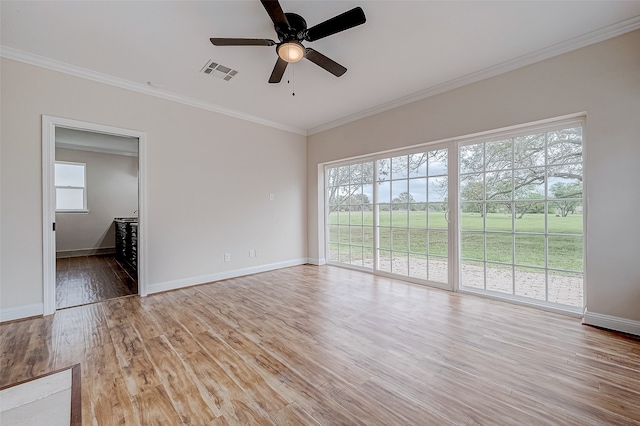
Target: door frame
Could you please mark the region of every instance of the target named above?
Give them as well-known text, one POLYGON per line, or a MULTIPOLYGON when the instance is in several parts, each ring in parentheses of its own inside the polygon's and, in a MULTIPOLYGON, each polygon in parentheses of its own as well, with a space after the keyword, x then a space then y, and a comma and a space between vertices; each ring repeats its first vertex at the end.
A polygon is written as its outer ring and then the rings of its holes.
POLYGON ((138 233, 138 287, 140 296, 146 296, 148 291, 147 284, 147 260, 146 179, 146 133, 139 131, 51 116, 42 115, 42 162, 43 248, 43 315, 49 315, 54 314, 56 310, 55 296, 56 274, 56 243, 54 227, 55 219, 55 188, 54 184, 55 156, 55 132, 57 127, 121 136, 138 138, 138 216, 139 220, 138 233))

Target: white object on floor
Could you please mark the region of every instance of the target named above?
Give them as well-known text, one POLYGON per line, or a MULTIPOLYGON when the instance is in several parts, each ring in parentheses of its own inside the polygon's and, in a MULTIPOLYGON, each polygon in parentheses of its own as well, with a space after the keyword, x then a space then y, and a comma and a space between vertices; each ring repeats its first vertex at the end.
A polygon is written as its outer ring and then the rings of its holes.
POLYGON ((71 416, 71 402, 72 370, 68 369, 63 371, 11 387, 0 391, 0 425, 5 426, 37 426, 41 425, 54 426, 60 425, 69 426, 71 416))

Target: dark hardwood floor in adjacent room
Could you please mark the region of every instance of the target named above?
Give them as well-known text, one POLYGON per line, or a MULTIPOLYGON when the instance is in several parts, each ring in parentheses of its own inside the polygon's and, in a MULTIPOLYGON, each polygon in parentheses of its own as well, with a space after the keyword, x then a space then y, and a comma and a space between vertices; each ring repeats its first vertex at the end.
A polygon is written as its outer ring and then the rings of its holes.
POLYGON ((82 411, 84 424, 189 425, 446 425, 450 424, 533 425, 639 425, 640 417, 640 339, 581 325, 580 320, 470 295, 452 293, 337 267, 303 265, 144 297, 129 297, 62 310, 52 316, 0 324, 0 386, 78 363, 82 364, 82 411))
POLYGON ((137 279, 132 271, 128 270, 116 260, 115 255, 98 255, 96 256, 86 256, 67 258, 60 258, 56 260, 56 308, 58 309, 87 304, 130 295, 137 294, 137 279))

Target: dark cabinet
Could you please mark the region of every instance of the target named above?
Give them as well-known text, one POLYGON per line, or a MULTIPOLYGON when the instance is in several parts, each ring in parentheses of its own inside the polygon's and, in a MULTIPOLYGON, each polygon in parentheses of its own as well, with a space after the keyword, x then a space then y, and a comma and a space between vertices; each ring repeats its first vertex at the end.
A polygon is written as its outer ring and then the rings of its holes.
POLYGON ((134 270, 137 270, 137 252, 138 230, 138 223, 130 223, 130 252, 129 259, 130 263, 134 270))
POLYGON ((137 277, 137 257, 138 252, 137 248, 138 234, 138 225, 137 218, 115 218, 115 236, 116 258, 124 267, 132 270, 137 277))
POLYGON ((118 261, 125 262, 128 257, 127 253, 128 241, 128 223, 121 221, 115 219, 115 239, 116 257, 118 261))

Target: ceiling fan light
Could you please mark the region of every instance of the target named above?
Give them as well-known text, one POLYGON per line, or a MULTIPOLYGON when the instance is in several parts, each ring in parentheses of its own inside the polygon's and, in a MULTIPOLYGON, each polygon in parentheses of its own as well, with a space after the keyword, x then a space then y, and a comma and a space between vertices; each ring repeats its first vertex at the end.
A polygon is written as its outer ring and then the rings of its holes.
POLYGON ((289 63, 294 63, 300 61, 305 55, 305 50, 303 46, 299 42, 293 41, 282 43, 277 49, 278 56, 283 60, 289 63))

